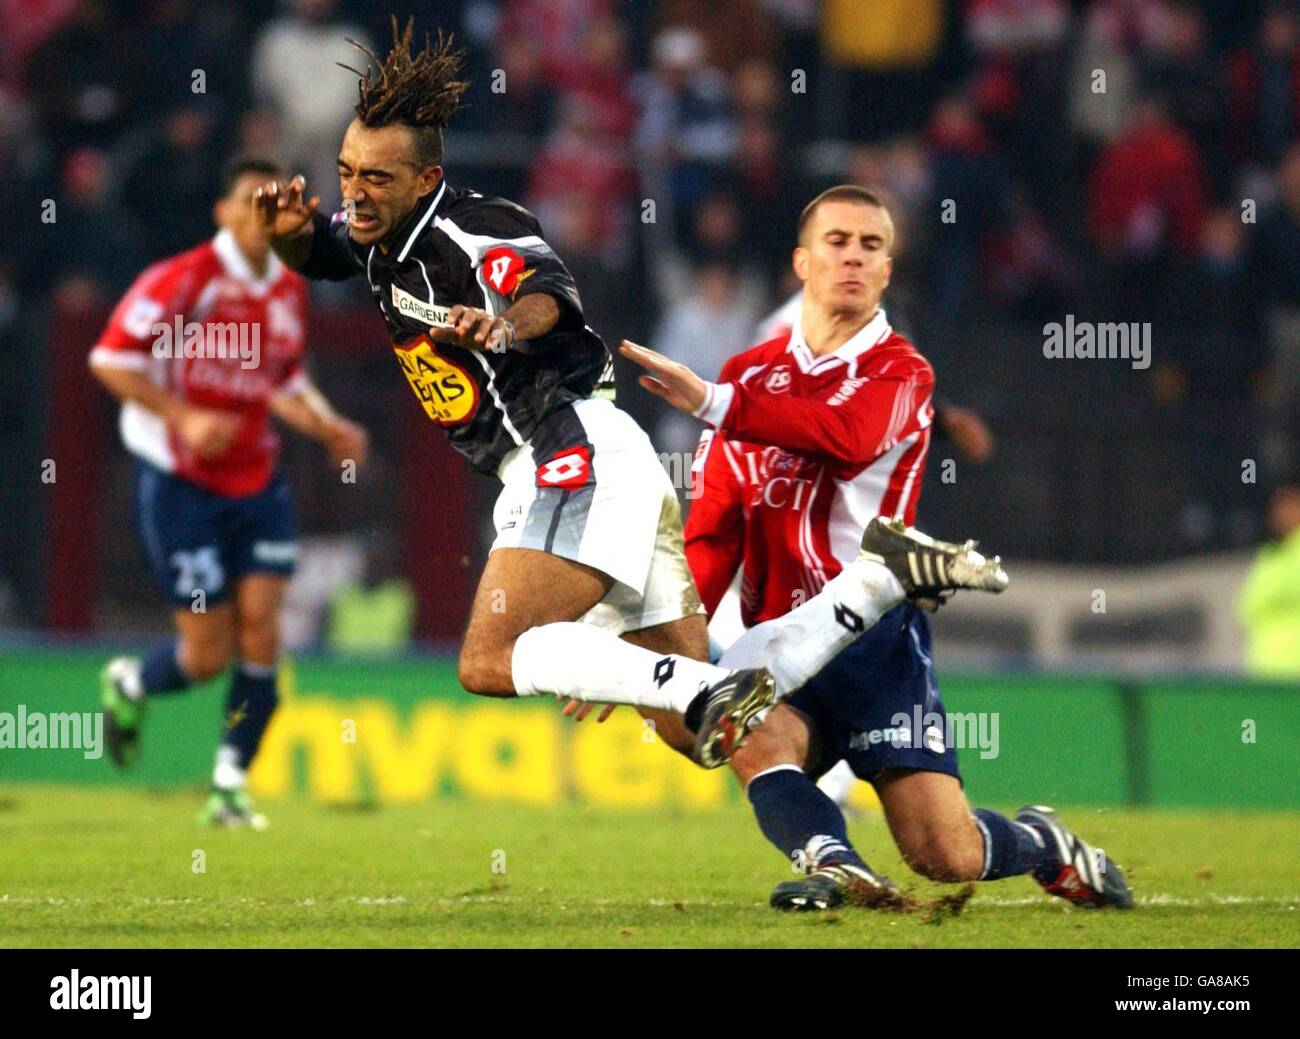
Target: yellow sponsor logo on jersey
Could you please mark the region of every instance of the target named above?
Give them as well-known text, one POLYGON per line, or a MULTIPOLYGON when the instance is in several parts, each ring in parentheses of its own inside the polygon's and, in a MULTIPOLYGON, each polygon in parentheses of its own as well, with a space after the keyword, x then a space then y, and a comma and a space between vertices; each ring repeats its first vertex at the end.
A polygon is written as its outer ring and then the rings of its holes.
POLYGON ((412 343, 405 346, 394 344, 395 354, 409 383, 430 418, 444 426, 458 425, 469 420, 476 410, 478 399, 477 383, 466 370, 438 352, 437 347, 424 336, 412 343))

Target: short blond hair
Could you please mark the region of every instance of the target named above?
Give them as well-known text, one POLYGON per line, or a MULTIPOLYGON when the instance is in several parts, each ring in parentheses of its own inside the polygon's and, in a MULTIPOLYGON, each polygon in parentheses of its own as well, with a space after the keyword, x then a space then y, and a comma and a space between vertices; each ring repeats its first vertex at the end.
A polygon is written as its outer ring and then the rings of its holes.
POLYGON ((796 231, 797 241, 802 244, 805 228, 823 202, 842 201, 873 206, 880 209, 884 214, 889 225, 890 234, 887 246, 892 248, 894 237, 894 224, 891 212, 881 196, 868 188, 853 184, 840 184, 827 189, 819 194, 804 207, 798 220, 796 231))

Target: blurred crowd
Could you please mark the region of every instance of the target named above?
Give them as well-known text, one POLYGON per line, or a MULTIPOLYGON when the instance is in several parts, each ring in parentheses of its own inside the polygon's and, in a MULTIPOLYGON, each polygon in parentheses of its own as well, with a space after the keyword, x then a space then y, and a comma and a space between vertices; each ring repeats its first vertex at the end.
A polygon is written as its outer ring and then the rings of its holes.
MULTIPOLYGON (((1242 496, 1242 458, 1256 460, 1262 484, 1296 480, 1300 418, 1300 9, 1295 2, 1139 0, 440 0, 420 5, 421 28, 447 28, 468 48, 471 89, 448 137, 448 178, 528 205, 579 280, 591 324, 610 341, 637 336, 711 374, 795 288, 788 267, 795 217, 816 190, 848 179, 884 190, 900 234, 889 313, 935 363, 941 385, 990 411, 994 425, 1023 438, 1084 436, 1099 387, 1125 403, 1116 410, 1159 447, 1150 463, 1179 488, 1177 507, 1159 517, 1184 550, 1248 543, 1262 534, 1263 501, 1242 496), (1069 313, 1097 321, 1152 321, 1154 365, 1145 373, 1118 364, 1053 398, 1011 385, 1042 359, 1040 327, 1069 313)), ((8 353, 40 344, 40 313, 63 300, 115 299, 145 263, 188 247, 211 233, 210 207, 221 159, 235 152, 270 153, 305 173, 327 209, 336 206, 335 149, 355 98, 355 78, 337 65, 365 66, 349 39, 381 51, 390 39, 388 3, 294 0, 215 4, 184 0, 0 0, 0 167, 21 219, 0 257, 0 333, 8 353), (58 219, 40 218, 52 198, 58 219)), ((1067 554, 1106 559, 1107 548, 1069 543, 1067 554)), ((333 303, 366 305, 346 288, 333 303)), ((687 433, 665 429, 666 450, 687 433)))

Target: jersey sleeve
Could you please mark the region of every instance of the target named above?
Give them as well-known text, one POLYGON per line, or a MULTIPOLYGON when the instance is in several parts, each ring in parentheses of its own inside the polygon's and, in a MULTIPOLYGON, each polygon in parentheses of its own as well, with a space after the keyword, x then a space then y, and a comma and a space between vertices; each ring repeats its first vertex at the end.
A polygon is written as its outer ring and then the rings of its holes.
POLYGON ((555 298, 560 307, 559 329, 581 328, 584 323, 583 310, 575 280, 567 268, 543 237, 540 224, 530 212, 505 199, 486 200, 466 216, 460 243, 471 255, 471 267, 492 312, 501 314, 520 298, 533 293, 545 293, 555 298))
POLYGON ((700 439, 693 468, 694 481, 692 491, 698 494, 691 507, 685 526, 685 554, 707 613, 712 616, 743 559, 744 537, 743 485, 740 478, 739 461, 725 437, 707 428, 700 439))
POLYGON ((311 279, 339 281, 348 279, 361 271, 362 266, 351 244, 345 211, 340 210, 328 218, 319 213, 312 214, 313 231, 310 254, 298 272, 311 279))
POLYGON ((309 381, 305 364, 306 342, 308 331, 308 293, 305 283, 298 279, 299 283, 295 287, 292 306, 297 332, 294 353, 285 364, 276 385, 276 392, 280 394, 295 394, 309 381))
POLYGON ((152 343, 158 335, 157 324, 168 324, 188 311, 194 284, 193 274, 182 264, 173 260, 156 263, 148 268, 139 276, 116 306, 89 357, 91 365, 144 370, 149 366, 152 343))
POLYGON ((932 420, 933 371, 925 361, 917 357, 913 363, 899 365, 897 370, 867 379, 848 380, 826 401, 769 392, 738 380, 725 384, 732 387, 732 399, 718 430, 736 439, 767 444, 844 463, 867 465, 892 448, 900 438, 917 429, 929 426, 932 420))

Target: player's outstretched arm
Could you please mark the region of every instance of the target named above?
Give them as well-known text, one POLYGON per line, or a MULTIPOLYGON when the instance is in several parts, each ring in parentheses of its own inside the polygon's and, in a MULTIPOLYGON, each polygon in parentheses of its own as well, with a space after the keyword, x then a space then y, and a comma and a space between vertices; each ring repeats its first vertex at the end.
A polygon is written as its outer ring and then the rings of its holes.
POLYGON ((282 261, 292 269, 299 270, 306 264, 310 254, 314 230, 313 217, 319 205, 319 197, 305 198, 305 178, 298 174, 287 185, 273 180, 254 192, 252 204, 258 226, 282 261))
POLYGON ((671 360, 658 352, 625 340, 620 345, 622 355, 644 368, 649 374, 640 376, 638 382, 642 387, 660 397, 672 406, 689 414, 695 414, 705 401, 708 383, 685 365, 671 360))
POLYGON ((225 450, 234 439, 242 422, 240 416, 232 412, 189 405, 153 382, 145 373, 135 370, 91 363, 91 372, 120 401, 132 401, 161 417, 193 451, 203 457, 215 456, 225 450))

